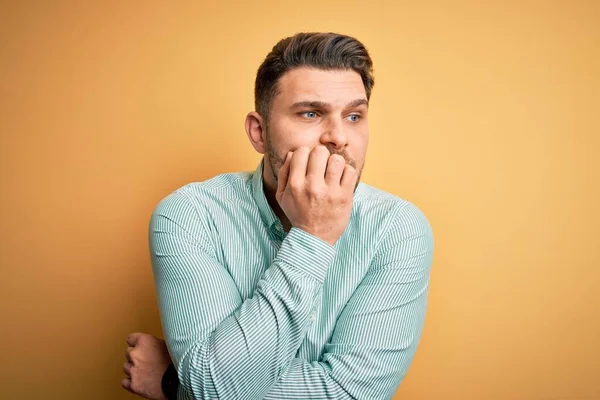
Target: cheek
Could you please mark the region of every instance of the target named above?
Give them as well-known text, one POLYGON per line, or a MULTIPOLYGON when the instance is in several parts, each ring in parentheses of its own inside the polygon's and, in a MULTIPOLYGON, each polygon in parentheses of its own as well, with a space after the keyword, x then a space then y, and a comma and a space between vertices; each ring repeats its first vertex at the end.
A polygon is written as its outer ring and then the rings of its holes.
POLYGON ((359 147, 363 152, 366 151, 367 145, 368 147, 369 137, 369 131, 368 127, 364 129, 357 132, 356 139, 357 147, 359 147))
MULTIPOLYGON (((273 149, 278 150, 278 154, 284 156, 289 151, 293 151, 302 146, 312 148, 321 143, 321 137, 324 128, 318 124, 309 124, 297 123, 287 118, 279 118, 272 122, 270 130, 272 138, 273 149)), ((368 144, 369 130, 367 126, 348 130, 348 136, 350 152, 354 154, 356 160, 363 159, 368 144)))
POLYGON ((293 151, 302 146, 313 147, 319 143, 319 139, 320 131, 318 127, 314 126, 308 127, 308 125, 295 124, 288 121, 282 121, 273 125, 270 130, 272 143, 274 148, 284 155, 289 151, 293 151))

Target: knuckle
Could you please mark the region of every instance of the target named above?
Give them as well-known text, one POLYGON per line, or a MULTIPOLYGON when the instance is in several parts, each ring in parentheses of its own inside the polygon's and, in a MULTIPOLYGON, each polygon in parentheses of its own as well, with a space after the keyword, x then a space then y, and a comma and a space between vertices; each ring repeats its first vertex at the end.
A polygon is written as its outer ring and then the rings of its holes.
POLYGON ((133 379, 133 377, 132 377, 130 385, 131 390, 132 390, 135 392, 140 393, 142 389, 141 385, 137 379, 133 379))
POLYGON ((313 178, 314 179, 310 179, 307 181, 306 188, 307 192, 308 192, 314 195, 321 195, 323 191, 323 187, 322 186, 317 180, 313 178))
POLYGON ((300 185, 297 181, 293 180, 295 181, 289 182, 288 187, 293 195, 295 196, 302 192, 302 185, 300 185))
POLYGON ((153 342, 154 337, 152 335, 148 334, 141 334, 139 337, 139 341, 141 341, 144 343, 149 343, 153 342))
POLYGON ((300 179, 297 177, 292 177, 288 180, 287 185, 287 187, 296 188, 297 188, 301 186, 301 179, 300 179))
POLYGON ((132 362, 133 364, 133 360, 135 360, 137 356, 137 352, 135 348, 131 348, 133 349, 128 349, 128 352, 129 358, 132 362))

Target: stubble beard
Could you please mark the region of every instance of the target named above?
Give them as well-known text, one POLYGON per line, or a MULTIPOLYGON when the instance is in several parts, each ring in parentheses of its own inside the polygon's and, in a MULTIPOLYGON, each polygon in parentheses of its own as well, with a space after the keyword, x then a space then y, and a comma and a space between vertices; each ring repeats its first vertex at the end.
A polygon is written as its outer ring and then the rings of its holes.
MULTIPOLYGON (((278 173, 285 161, 285 158, 280 157, 278 149, 274 147, 272 143, 271 137, 267 128, 266 133, 266 147, 265 149, 267 161, 268 162, 274 179, 275 184, 278 185, 278 173)), ((356 169, 356 164, 354 160, 350 160, 346 155, 338 152, 332 152, 330 149, 330 154, 338 154, 343 156, 347 163, 356 169)), ((364 166, 364 162, 360 170, 357 181, 355 186, 354 191, 355 192, 360 182, 360 180, 364 166)))

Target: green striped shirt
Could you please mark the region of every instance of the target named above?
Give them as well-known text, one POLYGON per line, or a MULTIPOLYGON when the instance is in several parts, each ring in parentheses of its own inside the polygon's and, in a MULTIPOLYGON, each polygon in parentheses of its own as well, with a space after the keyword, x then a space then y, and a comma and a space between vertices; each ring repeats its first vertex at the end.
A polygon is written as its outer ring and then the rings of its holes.
POLYGON ((179 399, 215 399, 382 399, 391 397, 405 375, 416 350, 424 320, 433 250, 433 238, 430 225, 421 211, 409 202, 361 182, 354 193, 352 214, 346 230, 334 246, 298 228, 286 232, 268 204, 263 189, 263 164, 262 160, 256 171, 222 174, 206 181, 187 184, 161 200, 152 214, 149 232, 151 257, 160 313, 166 341, 180 380, 179 399))

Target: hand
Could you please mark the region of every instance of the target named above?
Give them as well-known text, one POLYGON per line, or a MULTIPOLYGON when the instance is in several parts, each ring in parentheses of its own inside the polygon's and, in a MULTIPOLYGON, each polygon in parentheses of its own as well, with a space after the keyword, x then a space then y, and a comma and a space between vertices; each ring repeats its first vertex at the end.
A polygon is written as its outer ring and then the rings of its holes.
POLYGON ((143 333, 132 333, 127 338, 128 347, 126 353, 126 362, 124 363, 123 370, 127 377, 121 381, 123 388, 135 394, 150 400, 167 400, 161 389, 162 377, 171 361, 165 341, 158 338, 152 335, 143 333))
POLYGON ((331 155, 325 146, 319 145, 311 150, 307 147, 300 147, 296 151, 288 153, 284 163, 278 172, 278 186, 276 194, 276 199, 292 225, 301 229, 329 243, 333 246, 345 230, 350 218, 352 209, 354 188, 358 178, 356 170, 350 165, 345 163, 345 158, 337 154, 331 155))

